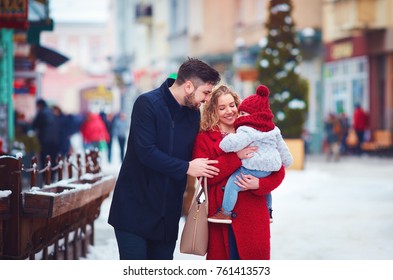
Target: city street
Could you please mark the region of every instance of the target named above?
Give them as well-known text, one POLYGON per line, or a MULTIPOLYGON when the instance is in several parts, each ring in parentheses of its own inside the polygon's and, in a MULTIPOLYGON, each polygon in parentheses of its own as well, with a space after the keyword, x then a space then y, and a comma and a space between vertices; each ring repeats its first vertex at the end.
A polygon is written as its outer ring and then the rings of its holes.
MULTIPOLYGON (((320 155, 313 155, 306 158, 305 169, 301 171, 289 170, 282 185, 273 192, 274 222, 271 226, 271 240, 272 248, 271 259, 276 260, 389 260, 393 259, 393 175, 392 171, 393 163, 393 158, 379 158, 367 156, 357 157, 344 157, 338 162, 326 162, 324 157, 320 155)), ((98 259, 109 260, 118 259, 117 247, 112 227, 107 224, 107 218, 111 197, 103 203, 100 217, 95 222, 95 246, 90 248, 88 259, 98 259)), ((117 174, 121 162, 110 164, 104 161, 104 172, 117 174)), ((174 258, 180 260, 205 259, 203 257, 181 254, 177 246, 174 258)), ((185 221, 181 220, 180 225, 181 230, 185 221)))

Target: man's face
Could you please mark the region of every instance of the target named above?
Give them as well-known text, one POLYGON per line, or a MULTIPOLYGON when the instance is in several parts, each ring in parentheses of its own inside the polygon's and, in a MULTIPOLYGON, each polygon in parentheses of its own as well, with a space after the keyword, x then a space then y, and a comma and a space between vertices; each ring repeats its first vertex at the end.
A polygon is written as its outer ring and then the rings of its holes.
POLYGON ((186 94, 184 100, 184 105, 188 107, 189 108, 197 110, 200 108, 201 104, 210 99, 210 95, 212 91, 213 85, 207 83, 199 85, 196 89, 195 85, 190 81, 185 82, 190 84, 186 84, 185 88, 186 90, 186 94))

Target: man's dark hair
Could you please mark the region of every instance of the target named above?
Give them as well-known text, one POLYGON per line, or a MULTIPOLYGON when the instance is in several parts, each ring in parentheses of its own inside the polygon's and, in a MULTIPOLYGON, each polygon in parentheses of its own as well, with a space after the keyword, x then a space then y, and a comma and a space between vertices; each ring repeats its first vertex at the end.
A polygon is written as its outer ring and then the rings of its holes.
POLYGON ((221 79, 219 73, 213 68, 204 62, 198 59, 194 58, 188 58, 188 60, 183 63, 180 67, 177 74, 176 83, 182 84, 188 80, 192 80, 195 82, 199 82, 196 80, 200 80, 204 83, 208 83, 214 85, 218 84, 221 79))

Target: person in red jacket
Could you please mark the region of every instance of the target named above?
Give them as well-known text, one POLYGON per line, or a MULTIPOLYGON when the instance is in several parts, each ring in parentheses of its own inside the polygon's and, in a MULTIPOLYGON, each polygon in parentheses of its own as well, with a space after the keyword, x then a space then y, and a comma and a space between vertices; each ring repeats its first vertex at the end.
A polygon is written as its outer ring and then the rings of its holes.
POLYGON ((83 143, 84 149, 95 149, 95 148, 99 149, 100 142, 105 142, 105 143, 109 141, 109 134, 105 125, 100 115, 92 112, 88 112, 82 125, 80 131, 83 139, 83 143))
MULTIPOLYGON (((244 190, 239 193, 238 200, 232 214, 232 224, 209 223, 209 235, 208 250, 206 258, 210 260, 247 259, 261 260, 270 258, 270 221, 268 209, 266 205, 266 195, 279 186, 284 178, 286 170, 282 166, 279 171, 273 172, 269 176, 259 179, 251 175, 241 175, 236 184, 244 190)), ((193 158, 201 157, 219 161, 215 166, 220 170, 218 175, 212 178, 208 178, 208 216, 213 215, 221 206, 224 193, 223 188, 231 174, 242 165, 241 159, 248 158, 256 151, 256 147, 247 147, 237 152, 224 153, 219 146, 221 141, 228 133, 235 133, 234 123, 238 115, 239 96, 227 86, 221 85, 213 91, 209 103, 205 104, 202 110, 201 123, 201 130, 197 136, 194 146, 193 158)))
POLYGON ((364 141, 364 137, 365 131, 368 125, 368 116, 366 112, 362 109, 361 105, 357 103, 355 106, 355 109, 353 117, 353 127, 356 133, 358 140, 356 150, 357 154, 362 152, 361 146, 364 141))

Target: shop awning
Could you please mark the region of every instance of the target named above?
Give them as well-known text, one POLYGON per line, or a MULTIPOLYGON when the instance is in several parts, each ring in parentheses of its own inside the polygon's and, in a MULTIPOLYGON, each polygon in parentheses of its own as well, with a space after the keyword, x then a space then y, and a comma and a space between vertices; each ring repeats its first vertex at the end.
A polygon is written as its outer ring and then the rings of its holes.
POLYGON ((50 65, 54 67, 58 67, 60 66, 69 60, 69 58, 52 49, 40 45, 36 45, 38 46, 35 46, 35 51, 36 59, 37 59, 50 65))

